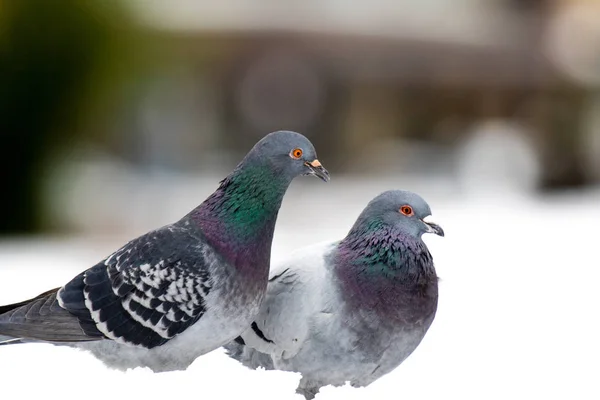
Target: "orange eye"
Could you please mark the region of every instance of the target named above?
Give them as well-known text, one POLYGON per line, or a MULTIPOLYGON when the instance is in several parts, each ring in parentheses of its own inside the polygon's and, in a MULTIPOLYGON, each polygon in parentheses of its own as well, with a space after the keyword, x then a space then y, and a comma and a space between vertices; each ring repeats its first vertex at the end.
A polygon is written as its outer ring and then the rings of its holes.
POLYGON ((293 149, 290 154, 292 158, 299 159, 302 157, 303 153, 302 149, 298 148, 294 149, 293 149))
POLYGON ((400 208, 400 211, 403 215, 408 216, 413 216, 414 214, 412 207, 407 205, 405 205, 400 208))

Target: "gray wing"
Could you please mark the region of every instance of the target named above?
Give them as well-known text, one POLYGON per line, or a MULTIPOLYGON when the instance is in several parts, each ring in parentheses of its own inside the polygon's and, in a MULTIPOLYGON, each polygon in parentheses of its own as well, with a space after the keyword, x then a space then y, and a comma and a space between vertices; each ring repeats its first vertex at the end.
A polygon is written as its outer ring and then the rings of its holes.
POLYGON ((313 246, 294 252, 289 261, 281 263, 272 270, 266 294, 259 313, 249 328, 233 342, 225 346, 229 355, 251 368, 262 367, 270 369, 273 359, 291 358, 301 349, 310 334, 314 319, 325 306, 323 302, 323 288, 327 285, 325 281, 326 275, 325 257, 333 247, 332 242, 313 246))
POLYGON ((15 344, 29 341, 33 338, 40 340, 61 342, 97 340, 101 335, 86 334, 76 317, 59 306, 56 296, 58 289, 53 289, 31 299, 22 302, 0 307, 0 344, 15 344))
POLYGON ((183 227, 168 226, 142 236, 130 242, 100 263, 80 274, 59 290, 43 294, 32 300, 5 307, 0 318, 0 335, 18 338, 60 342, 98 340, 104 338, 147 348, 152 348, 161 345, 182 332, 200 319, 206 310, 205 298, 213 285, 208 272, 210 264, 215 261, 214 255, 197 232, 191 232, 183 227))

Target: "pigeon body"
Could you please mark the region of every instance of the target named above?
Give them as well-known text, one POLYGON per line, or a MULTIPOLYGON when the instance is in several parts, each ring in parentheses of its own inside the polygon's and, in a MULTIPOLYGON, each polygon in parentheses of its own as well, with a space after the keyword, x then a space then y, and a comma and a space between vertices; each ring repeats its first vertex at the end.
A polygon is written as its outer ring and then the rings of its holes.
POLYGON ((178 221, 134 239, 96 265, 78 275, 62 287, 48 291, 33 299, 0 308, 0 338, 6 344, 38 341, 81 348, 89 351, 109 366, 118 369, 148 367, 156 372, 185 369, 199 356, 221 346, 237 336, 248 326, 258 311, 266 289, 274 227, 283 196, 292 180, 299 175, 316 175, 327 182, 329 173, 318 162, 314 148, 308 139, 298 133, 282 131, 270 134, 257 143, 233 172, 221 182, 217 190, 200 205, 178 221))
POLYGON ((289 259, 272 269, 266 296, 258 316, 245 332, 225 347, 229 355, 249 367, 299 372, 302 376, 297 392, 311 400, 322 387, 328 385, 341 386, 348 381, 355 387, 366 386, 396 368, 417 348, 434 319, 438 298, 437 277, 431 255, 420 236, 426 232, 444 235, 440 227, 422 220, 431 213, 426 202, 414 193, 400 191, 388 191, 373 199, 362 213, 346 237, 340 241, 315 245, 293 252, 289 259))

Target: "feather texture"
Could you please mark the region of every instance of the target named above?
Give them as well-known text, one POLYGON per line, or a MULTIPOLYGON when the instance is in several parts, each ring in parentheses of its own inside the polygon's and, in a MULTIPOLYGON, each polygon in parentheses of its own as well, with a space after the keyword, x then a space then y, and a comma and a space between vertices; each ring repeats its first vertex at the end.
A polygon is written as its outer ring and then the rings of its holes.
POLYGON ((319 244, 294 251, 287 260, 272 268, 266 296, 258 315, 250 326, 236 339, 225 346, 227 353, 249 368, 262 368, 299 372, 303 376, 297 391, 308 399, 313 399, 321 387, 328 385, 340 386, 349 381, 354 387, 366 386, 396 368, 416 349, 434 320, 438 298, 437 278, 431 255, 421 237, 421 230, 427 229, 422 219, 429 211, 427 204, 415 195, 405 192, 381 194, 367 206, 349 233, 342 241, 319 244), (412 204, 419 217, 402 216, 398 211, 403 204, 412 204))
POLYGON ((324 168, 307 167, 306 160, 294 159, 289 155, 293 148, 303 148, 310 161, 316 160, 316 153, 310 141, 298 133, 282 131, 268 135, 256 144, 236 168, 205 201, 177 222, 150 232, 131 241, 97 264, 81 273, 59 289, 46 292, 31 300, 0 307, 0 344, 41 341, 86 349, 110 367, 124 369, 146 366, 156 371, 185 369, 197 357, 221 346, 238 336, 257 314, 266 289, 274 227, 282 200, 292 179, 310 170, 325 180, 329 176, 324 168))

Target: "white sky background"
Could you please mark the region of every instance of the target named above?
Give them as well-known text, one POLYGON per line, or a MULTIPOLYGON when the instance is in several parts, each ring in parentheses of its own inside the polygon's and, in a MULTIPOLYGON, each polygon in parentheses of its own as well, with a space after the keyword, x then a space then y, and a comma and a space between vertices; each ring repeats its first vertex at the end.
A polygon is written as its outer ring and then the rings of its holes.
MULTIPOLYGON (((599 399, 600 394, 598 379, 600 352, 600 328, 598 284, 600 273, 600 252, 598 229, 600 218, 600 192, 559 197, 544 201, 514 196, 469 198, 457 195, 443 195, 431 189, 421 191, 432 207, 434 220, 443 226, 447 234, 445 238, 425 236, 441 278, 439 310, 432 327, 419 348, 395 371, 365 389, 325 388, 316 399, 532 399, 599 399)), ((98 361, 81 351, 38 344, 0 347, 0 378, 4 384, 0 398, 39 396, 48 399, 167 398, 303 399, 294 394, 299 375, 280 372, 250 371, 224 356, 219 350, 198 359, 187 371, 157 374, 142 369, 126 373, 108 370, 98 361)), ((273 247, 275 260, 291 249, 318 241, 341 237, 369 199, 390 185, 382 181, 352 185, 338 178, 335 189, 319 182, 308 181, 292 186, 282 208, 273 247), (305 194, 308 187, 316 188, 313 193, 305 194), (335 190, 336 197, 325 195, 335 190)), ((25 299, 62 284, 118 247, 126 238, 106 240, 84 238, 76 240, 60 240, 36 242, 18 241, 0 243, 0 304, 25 299)))

